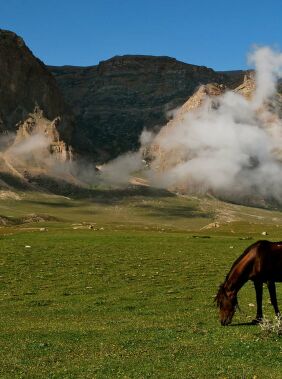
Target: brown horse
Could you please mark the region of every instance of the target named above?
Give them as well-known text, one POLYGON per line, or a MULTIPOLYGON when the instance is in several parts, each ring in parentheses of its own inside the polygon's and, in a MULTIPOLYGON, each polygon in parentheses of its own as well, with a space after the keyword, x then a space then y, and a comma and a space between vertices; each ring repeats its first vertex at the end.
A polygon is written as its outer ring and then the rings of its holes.
POLYGON ((221 324, 226 326, 230 323, 238 305, 237 294, 243 285, 249 280, 253 281, 255 286, 257 307, 256 317, 251 323, 256 324, 263 320, 262 303, 263 283, 267 283, 268 288, 272 305, 277 316, 281 315, 280 314, 277 303, 275 282, 282 282, 282 242, 272 242, 271 241, 258 241, 247 248, 244 252, 233 264, 223 284, 219 288, 215 300, 219 309, 221 324))

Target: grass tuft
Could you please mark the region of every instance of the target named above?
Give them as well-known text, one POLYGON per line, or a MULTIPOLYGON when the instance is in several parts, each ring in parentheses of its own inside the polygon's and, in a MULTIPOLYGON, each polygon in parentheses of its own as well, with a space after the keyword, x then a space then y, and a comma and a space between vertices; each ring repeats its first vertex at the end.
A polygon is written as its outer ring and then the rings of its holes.
POLYGON ((282 317, 281 315, 279 316, 274 316, 276 317, 272 320, 266 318, 259 324, 262 332, 263 336, 282 336, 282 317))

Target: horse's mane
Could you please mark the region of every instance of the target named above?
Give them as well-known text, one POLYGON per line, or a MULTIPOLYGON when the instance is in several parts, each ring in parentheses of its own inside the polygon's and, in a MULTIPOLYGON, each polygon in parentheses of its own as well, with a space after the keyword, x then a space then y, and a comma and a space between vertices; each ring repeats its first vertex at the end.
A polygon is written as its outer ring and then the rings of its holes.
POLYGON ((225 296, 226 293, 224 287, 224 283, 220 284, 220 285, 218 289, 218 291, 214 299, 214 303, 215 301, 218 308, 219 307, 221 302, 222 297, 225 296))
POLYGON ((270 242, 268 241, 263 241, 261 240, 254 243, 245 249, 245 251, 235 260, 230 269, 227 275, 226 276, 224 281, 222 285, 224 285, 227 280, 228 279, 230 274, 234 268, 249 252, 255 247, 265 242, 270 242))

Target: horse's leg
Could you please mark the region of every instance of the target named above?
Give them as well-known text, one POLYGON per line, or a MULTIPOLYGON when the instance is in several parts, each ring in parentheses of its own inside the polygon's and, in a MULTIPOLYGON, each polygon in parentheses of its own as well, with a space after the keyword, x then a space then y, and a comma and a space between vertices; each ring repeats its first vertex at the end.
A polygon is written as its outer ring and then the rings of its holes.
POLYGON ((263 285, 263 282, 258 281, 254 281, 255 288, 256 294, 257 309, 256 318, 251 322, 254 324, 260 323, 263 317, 262 304, 263 285))
POLYGON ((271 302, 272 305, 277 316, 281 315, 280 314, 280 312, 278 306, 276 294, 276 289, 275 282, 269 281, 268 280, 267 284, 270 296, 271 302))

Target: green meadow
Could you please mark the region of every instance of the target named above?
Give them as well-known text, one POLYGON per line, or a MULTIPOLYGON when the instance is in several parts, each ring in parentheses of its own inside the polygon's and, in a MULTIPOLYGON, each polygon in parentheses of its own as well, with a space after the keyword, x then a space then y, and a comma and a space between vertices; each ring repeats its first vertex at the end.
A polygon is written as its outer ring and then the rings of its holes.
MULTIPOLYGON (((20 194, 21 200, 7 198, 0 201, 0 214, 8 223, 0 228, 0 378, 84 378, 276 378, 281 379, 282 337, 264 334, 259 326, 240 325, 252 320, 255 314, 255 292, 250 282, 239 293, 239 303, 241 310, 236 312, 231 326, 221 327, 213 300, 219 285, 224 279, 231 265, 247 246, 261 238, 276 240, 281 239, 282 225, 280 212, 222 203, 214 199, 202 199, 174 196, 167 193, 141 189, 123 191, 94 191, 92 198, 69 199, 64 197, 39 194, 20 194), (205 227, 220 219, 218 227, 205 227), (267 238, 261 235, 266 230, 267 238), (42 219, 36 220, 38 214, 42 219)), ((265 290, 264 303, 265 315, 271 319, 274 315, 265 290)), ((278 300, 282 308, 282 285, 277 284, 278 300)))

